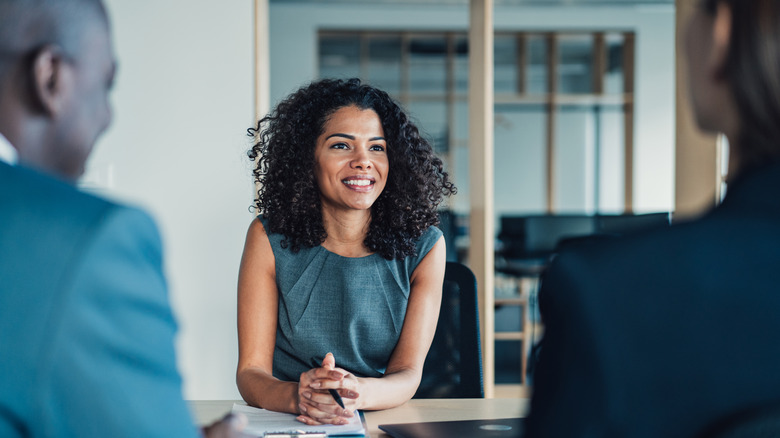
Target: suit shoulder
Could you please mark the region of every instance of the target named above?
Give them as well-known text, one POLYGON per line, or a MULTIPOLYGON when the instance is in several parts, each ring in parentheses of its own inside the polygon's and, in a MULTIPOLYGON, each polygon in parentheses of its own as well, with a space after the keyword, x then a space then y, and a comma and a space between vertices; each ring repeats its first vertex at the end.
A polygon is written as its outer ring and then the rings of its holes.
POLYGON ((70 184, 32 169, 20 167, 0 166, 0 200, 4 213, 0 220, 3 230, 0 234, 0 241, 25 241, 28 252, 44 259, 52 258, 62 264, 77 257, 100 233, 109 232, 121 237, 128 235, 148 235, 155 240, 159 240, 157 229, 150 217, 139 209, 122 205, 82 191, 70 184), (50 252, 50 248, 57 248, 60 258, 50 252))
POLYGON ((709 220, 700 220, 629 236, 609 239, 562 248, 544 274, 543 282, 567 294, 581 293, 592 301, 612 302, 615 297, 614 290, 632 291, 647 290, 656 295, 660 293, 672 293, 671 283, 680 282, 685 275, 701 270, 703 254, 717 259, 718 245, 718 227, 709 220))
MULTIPOLYGON (((71 184, 46 174, 28 168, 16 167, 11 170, 16 173, 9 177, 15 185, 16 201, 31 205, 38 205, 59 216, 66 214, 87 215, 91 213, 101 216, 114 215, 126 220, 153 224, 152 218, 143 210, 135 206, 122 204, 84 191, 71 184)), ((4 178, 0 176, 0 182, 4 178)))
POLYGON ((691 240, 701 226, 697 222, 654 229, 622 237, 603 237, 595 236, 591 238, 583 239, 561 247, 559 253, 555 258, 591 260, 597 262, 626 260, 626 258, 643 258, 643 256, 652 256, 655 252, 669 250, 691 240))
POLYGON ((80 190, 71 184, 51 176, 32 169, 21 167, 6 167, 0 174, 0 181, 6 181, 12 183, 13 190, 3 194, 3 202, 12 207, 22 208, 23 205, 28 207, 23 209, 31 213, 47 211, 50 215, 56 212, 56 216, 70 215, 74 214, 84 216, 101 213, 118 205, 115 203, 80 190))

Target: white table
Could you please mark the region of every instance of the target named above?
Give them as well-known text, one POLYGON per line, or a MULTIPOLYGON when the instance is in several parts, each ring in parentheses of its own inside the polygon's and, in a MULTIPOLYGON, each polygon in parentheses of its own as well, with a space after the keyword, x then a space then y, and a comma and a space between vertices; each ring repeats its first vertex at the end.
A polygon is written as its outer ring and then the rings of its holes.
MULTIPOLYGON (((390 436, 378 429, 378 425, 383 424, 408 423, 416 422, 506 418, 524 416, 528 408, 528 399, 522 398, 502 398, 500 399, 414 399, 396 408, 380 411, 365 411, 368 436, 372 438, 386 438, 390 436)), ((233 403, 245 404, 242 400, 199 400, 189 402, 197 422, 202 425, 210 423, 219 418, 231 410, 233 403)))

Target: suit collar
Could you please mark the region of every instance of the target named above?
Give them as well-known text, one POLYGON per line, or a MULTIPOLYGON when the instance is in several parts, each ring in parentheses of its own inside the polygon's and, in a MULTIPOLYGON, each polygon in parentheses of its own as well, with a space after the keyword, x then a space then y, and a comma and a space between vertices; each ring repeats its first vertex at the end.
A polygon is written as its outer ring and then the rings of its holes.
POLYGON ((780 162, 768 164, 757 168, 746 169, 741 175, 728 185, 726 196, 723 201, 722 207, 727 208, 736 208, 740 209, 752 206, 761 205, 766 208, 775 209, 780 212, 780 171, 780 162))
POLYGON ((0 162, 4 162, 11 165, 15 165, 18 160, 18 154, 16 150, 6 138, 0 132, 0 162))

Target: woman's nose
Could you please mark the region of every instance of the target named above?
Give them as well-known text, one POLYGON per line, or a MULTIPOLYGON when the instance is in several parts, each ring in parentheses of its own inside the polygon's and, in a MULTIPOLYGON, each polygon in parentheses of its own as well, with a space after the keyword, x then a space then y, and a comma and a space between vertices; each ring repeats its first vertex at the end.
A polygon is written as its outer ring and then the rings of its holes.
POLYGON ((371 168, 371 162, 368 155, 367 151, 361 149, 357 149, 354 156, 351 164, 353 168, 365 170, 371 168))

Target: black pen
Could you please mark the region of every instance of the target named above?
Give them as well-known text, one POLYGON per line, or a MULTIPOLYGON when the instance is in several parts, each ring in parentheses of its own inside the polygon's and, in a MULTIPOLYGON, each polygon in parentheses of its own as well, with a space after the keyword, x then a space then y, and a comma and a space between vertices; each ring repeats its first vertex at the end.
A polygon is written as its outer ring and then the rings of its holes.
POLYGON ((340 407, 344 409, 346 407, 345 406, 342 399, 340 395, 336 389, 328 389, 329 392, 334 399, 340 407))

